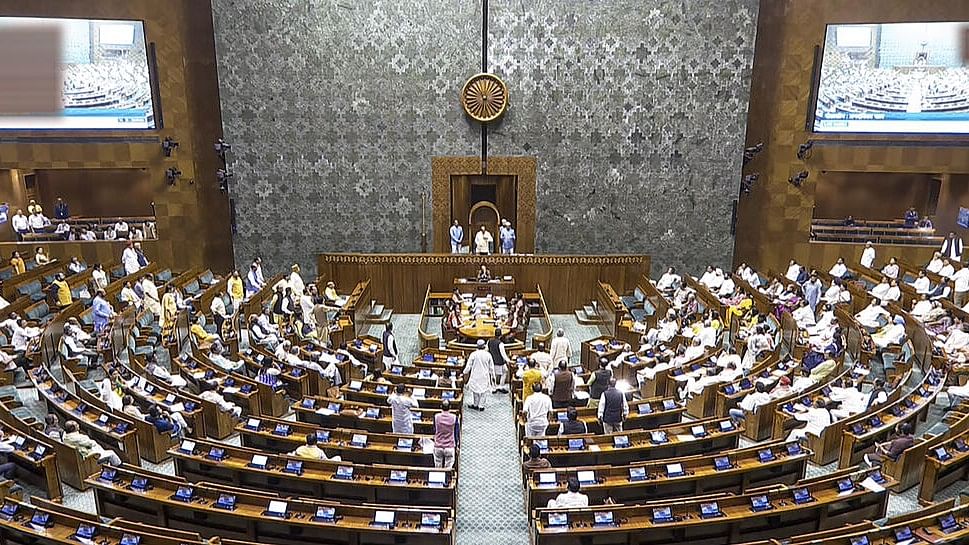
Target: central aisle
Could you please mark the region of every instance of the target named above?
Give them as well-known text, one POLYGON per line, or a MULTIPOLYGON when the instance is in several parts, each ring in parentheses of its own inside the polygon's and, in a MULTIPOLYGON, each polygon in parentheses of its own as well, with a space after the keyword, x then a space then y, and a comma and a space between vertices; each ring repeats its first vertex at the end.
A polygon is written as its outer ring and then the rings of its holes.
POLYGON ((457 545, 520 545, 528 543, 528 527, 524 506, 519 451, 509 394, 490 394, 484 412, 468 409, 465 404, 460 449, 460 475, 458 487, 457 545))

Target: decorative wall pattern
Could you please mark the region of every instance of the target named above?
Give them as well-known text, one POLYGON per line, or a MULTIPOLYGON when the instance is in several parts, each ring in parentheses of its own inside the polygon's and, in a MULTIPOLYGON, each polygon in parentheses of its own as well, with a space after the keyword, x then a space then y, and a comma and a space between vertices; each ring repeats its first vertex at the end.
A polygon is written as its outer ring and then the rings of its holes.
MULTIPOLYGON (((490 0, 490 68, 509 84, 511 106, 503 119, 489 131, 490 155, 538 157, 537 250, 544 253, 648 253, 658 265, 683 264, 695 269, 708 262, 729 263, 733 242, 729 232, 731 202, 738 186, 758 0, 637 0, 578 2, 571 0, 490 0)), ((430 158, 435 155, 479 155, 479 128, 465 119, 457 97, 463 82, 480 68, 481 3, 458 0, 375 0, 367 3, 330 0, 213 0, 225 135, 233 144, 238 231, 234 250, 240 263, 259 253, 271 264, 295 260, 311 271, 315 254, 325 251, 418 251, 420 247, 420 191, 431 192, 430 158)))

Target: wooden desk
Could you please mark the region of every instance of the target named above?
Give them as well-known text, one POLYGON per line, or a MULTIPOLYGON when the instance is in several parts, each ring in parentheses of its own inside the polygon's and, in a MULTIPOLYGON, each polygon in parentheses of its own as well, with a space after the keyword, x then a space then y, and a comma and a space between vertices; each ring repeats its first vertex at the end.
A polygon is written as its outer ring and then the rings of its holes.
MULTIPOLYGON (((533 514, 533 538, 536 545, 582 543, 593 538, 602 542, 629 544, 676 543, 690 545, 717 543, 737 543, 760 539, 780 538, 827 529, 884 516, 888 499, 888 490, 873 491, 858 485, 846 494, 839 494, 836 485, 837 478, 810 482, 803 486, 814 499, 811 503, 796 504, 788 487, 757 491, 739 496, 712 496, 675 501, 652 502, 634 506, 601 506, 578 509, 537 509, 533 514), (701 518, 701 504, 716 500, 722 517, 701 518), (751 498, 764 494, 774 508, 754 513, 751 508, 751 498), (594 525, 594 517, 597 512, 612 512, 616 524, 605 526, 594 525), (672 516, 671 522, 653 522, 653 509, 669 508, 672 516), (549 526, 549 516, 564 512, 568 520, 565 526, 549 526)), ((855 478, 859 483, 867 472, 855 478)))
POLYGON ((728 431, 720 431, 721 422, 732 422, 726 418, 715 418, 662 427, 655 430, 634 430, 606 435, 574 435, 559 437, 525 438, 523 451, 527 452, 534 441, 548 441, 548 451, 544 455, 554 467, 566 467, 584 465, 603 465, 626 464, 649 459, 672 458, 707 453, 736 448, 743 428, 735 428, 728 431), (651 431, 664 431, 668 437, 668 442, 659 444, 651 442, 651 431), (585 448, 581 450, 568 450, 568 440, 582 438, 585 442, 585 448), (616 436, 628 436, 630 447, 616 447, 614 443, 616 436), (694 437, 691 432, 694 426, 703 426, 706 432, 704 437, 694 437))
POLYGON ((194 451, 190 453, 174 448, 169 453, 175 460, 175 474, 193 482, 209 482, 300 497, 324 498, 355 503, 368 503, 456 507, 456 476, 453 471, 401 466, 369 465, 330 461, 312 460, 281 454, 268 454, 256 449, 229 446, 219 443, 197 440, 194 451), (440 471, 444 476, 444 486, 435 486, 428 483, 429 472, 440 471), (302 462, 302 473, 298 474, 284 471, 289 461, 302 462), (267 456, 267 465, 261 468, 253 467, 250 462, 255 455, 267 456), (219 460, 208 457, 212 448, 222 449, 227 457, 219 460), (338 467, 352 468, 352 478, 336 477, 338 467), (392 481, 392 472, 406 471, 406 482, 392 481))
MULTIPOLYGON (((356 402, 338 398, 320 397, 311 397, 295 402, 292 407, 298 421, 316 425, 325 428, 359 429, 375 433, 392 433, 392 420, 391 409, 383 404, 356 402), (371 416, 367 416, 367 410, 371 410, 371 416), (372 416, 373 410, 377 412, 376 417, 372 416)), ((434 435, 434 417, 440 410, 419 408, 412 411, 421 415, 421 420, 413 422, 415 434, 434 435)))
POLYGON ((957 439, 963 441, 969 440, 969 433, 965 432, 950 438, 936 448, 945 448, 951 458, 945 461, 940 461, 934 452, 925 457, 920 489, 918 495, 919 502, 924 505, 931 503, 937 491, 958 481, 969 479, 969 451, 960 451, 956 446, 957 439))
POLYGON ((474 278, 454 278, 452 285, 454 289, 458 289, 462 293, 470 293, 475 295, 476 297, 490 295, 509 299, 515 294, 516 286, 514 279, 497 278, 490 281, 481 282, 474 278))
POLYGON ((454 539, 453 511, 445 508, 424 508, 360 506, 317 500, 284 498, 277 495, 236 488, 227 488, 205 484, 193 485, 193 501, 180 501, 173 498, 178 487, 190 484, 181 480, 123 468, 118 470, 118 480, 110 484, 93 477, 86 481, 95 488, 95 499, 99 515, 107 517, 119 517, 182 530, 197 532, 205 536, 216 535, 265 543, 316 544, 320 543, 345 544, 388 542, 406 544, 420 544, 451 545, 454 539), (370 523, 379 510, 392 510, 395 514, 396 524, 392 527, 376 527, 370 523), (267 515, 266 511, 269 501, 287 501, 288 515, 282 518, 267 515), (443 527, 433 530, 420 528, 420 520, 423 513, 440 515, 443 527), (313 519, 319 507, 334 507, 337 519, 333 522, 318 522, 313 519), (236 497, 235 509, 230 510, 217 508, 214 504, 221 494, 230 494, 236 497), (151 489, 143 492, 129 488, 134 477, 146 477, 151 489))
MULTIPOLYGON (((353 382, 345 383, 340 389, 341 394, 345 399, 386 406, 388 395, 393 392, 394 385, 390 384, 371 381, 359 381, 360 389, 353 389, 353 382), (385 387, 387 392, 381 393, 385 387)), ((463 391, 455 388, 435 387, 414 387, 425 389, 423 396, 412 395, 418 402, 421 408, 440 409, 445 398, 449 400, 453 411, 459 413, 462 409, 463 391)))
POLYGON ((812 452, 803 448, 800 454, 789 455, 787 448, 796 446, 797 442, 776 441, 772 443, 707 455, 643 461, 617 466, 586 466, 526 472, 525 478, 529 509, 545 507, 549 501, 565 491, 568 478, 577 476, 579 471, 593 471, 597 480, 593 483, 582 483, 582 492, 590 497, 590 504, 602 504, 607 497, 620 504, 680 497, 692 497, 715 493, 743 494, 747 490, 773 484, 793 484, 804 477, 807 462, 812 452), (671 477, 667 475, 668 464, 680 464, 685 474, 671 477), (717 457, 726 457, 731 465, 727 469, 717 470, 714 462, 717 457), (555 482, 551 485, 540 484, 541 473, 555 474, 555 482), (773 453, 774 459, 764 462, 760 460, 760 453, 766 449, 773 453), (631 472, 643 471, 645 478, 641 480, 631 478, 631 472))
POLYGON ((51 500, 60 500, 63 494, 61 480, 57 470, 57 457, 53 443, 45 441, 31 435, 25 435, 6 423, 0 422, 0 429, 6 438, 14 440, 15 450, 7 455, 8 461, 14 463, 17 467, 15 475, 15 480, 29 483, 43 490, 51 500), (36 458, 32 455, 39 445, 45 452, 43 456, 36 458), (22 446, 16 446, 16 437, 23 438, 22 446))
POLYGON ((418 467, 433 467, 434 463, 432 454, 422 452, 420 445, 421 439, 428 436, 393 434, 367 434, 358 430, 323 429, 314 425, 298 422, 262 417, 254 430, 247 427, 248 421, 240 423, 235 430, 241 434, 242 445, 251 448, 278 453, 290 452, 305 443, 305 435, 312 433, 317 434, 319 447, 325 450, 328 456, 340 455, 343 460, 364 464, 383 464, 418 467), (351 445, 351 439, 356 433, 367 436, 367 444, 363 446, 351 445), (410 450, 398 450, 398 438, 410 438, 413 444, 410 450), (289 435, 281 435, 273 432, 280 425, 289 426, 289 435))

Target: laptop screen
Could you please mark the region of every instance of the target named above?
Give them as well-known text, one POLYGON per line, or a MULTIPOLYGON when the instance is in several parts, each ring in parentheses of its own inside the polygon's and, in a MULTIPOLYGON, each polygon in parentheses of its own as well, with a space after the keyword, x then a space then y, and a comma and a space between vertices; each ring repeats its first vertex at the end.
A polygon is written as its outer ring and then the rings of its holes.
POLYGON ((732 431, 734 428, 732 421, 726 420, 719 423, 721 431, 732 431))
POLYGON ((771 461, 775 459, 773 452, 769 449, 763 449, 758 452, 758 457, 761 462, 767 462, 771 461))
POLYGON ((944 447, 939 447, 934 450, 936 457, 940 460, 946 460, 951 457, 944 447))
POLYGON ((0 509, 0 513, 9 517, 13 517, 17 512, 19 508, 18 504, 8 503, 4 503, 0 509))
POLYGON ((351 445, 355 446, 360 447, 366 446, 368 441, 368 436, 363 434, 353 434, 351 441, 351 445))
POLYGON ((421 527, 440 527, 442 522, 442 515, 438 513, 422 513, 421 518, 421 527))
POLYGON ((577 471, 577 478, 580 484, 591 484, 596 483, 596 477, 594 471, 577 471))
POLYGON ((569 450, 580 450, 584 449, 585 445, 584 439, 568 439, 568 446, 569 450))
POLYGON ((380 384, 382 385, 377 385, 375 388, 375 392, 378 394, 387 394, 389 390, 387 385, 384 385, 380 384))
POLYGON ((553 527, 557 527, 564 526, 568 525, 568 515, 565 513, 548 513, 548 526, 553 527))
POLYGON ((653 411, 649 403, 640 403, 637 408, 639 414, 649 414, 653 411))
POLYGON ((940 526, 943 530, 947 530, 956 526, 957 525, 956 521, 954 517, 951 513, 946 514, 941 516, 938 518, 940 526))
POLYGON ((870 545, 869 537, 865 536, 859 536, 857 537, 850 537, 850 545, 870 545))
POLYGON ((401 470, 391 470, 389 480, 392 482, 407 482, 407 471, 401 470))
POLYGON ((190 440, 183 440, 178 450, 189 453, 193 453, 195 449, 196 443, 190 440))
POLYGON ((330 431, 326 430, 319 430, 316 432, 317 442, 328 442, 330 438, 330 431))
POLYGON ((315 400, 311 398, 307 399, 303 399, 301 403, 302 408, 309 409, 313 409, 315 406, 315 400))
POLYGON ((614 436, 613 441, 615 447, 620 448, 624 448, 629 446, 629 440, 628 436, 624 435, 614 436))
POLYGON ((715 469, 720 471, 728 469, 731 467, 731 464, 728 457, 716 457, 714 461, 715 463, 715 469))
POLYGON ((374 515, 374 523, 379 524, 383 524, 387 525, 394 524, 395 518, 395 511, 377 510, 374 515))
POLYGON ((538 472, 538 483, 545 485, 551 485, 557 483, 557 478, 555 473, 549 472, 538 472))
POLYGON ((548 441, 544 439, 539 439, 541 440, 534 440, 533 444, 537 446, 542 452, 547 452, 548 450, 548 441))
POLYGON ((251 461, 251 465, 258 468, 262 468, 266 467, 268 461, 268 457, 264 455, 253 455, 251 461))
POLYGON ((223 448, 215 447, 211 447, 208 457, 218 460, 222 460, 225 456, 225 452, 223 448))
POLYGON ((410 450, 413 446, 413 438, 399 438, 397 442, 397 448, 402 449, 410 450))
POLYGON ((246 423, 246 427, 253 430, 257 430, 260 426, 261 424, 261 420, 259 419, 253 418, 249 418, 246 423))
POLYGON ((759 495, 751 498, 752 507, 756 510, 767 508, 770 504, 766 495, 759 495))
POLYGON ((380 413, 379 408, 367 408, 365 412, 365 417, 367 418, 376 419, 380 417, 380 413))
POLYGON ((46 527, 49 523, 50 515, 47 513, 35 511, 31 519, 31 524, 38 526, 46 527))
POLYGON ((94 536, 96 532, 96 528, 92 525, 84 524, 78 526, 75 535, 79 538, 90 540, 94 536))
POLYGON ((193 495, 193 488, 184 486, 181 486, 177 488, 175 495, 177 499, 184 500, 191 500, 193 495))
POLYGON ((665 399, 664 401, 663 399, 663 406, 665 410, 671 410, 677 407, 677 405, 675 401, 669 399, 665 399))
POLYGON ((136 490, 146 490, 148 486, 148 482, 147 478, 141 477, 132 478, 131 487, 136 490))
POLYGON ((630 480, 645 480, 646 476, 646 472, 645 468, 641 467, 633 467, 629 469, 629 476, 630 480))
POLYGON ((701 437, 706 435, 706 433, 705 428, 701 425, 691 426, 691 432, 693 436, 697 437, 701 437))
POLYGON ((323 520, 327 520, 331 521, 335 519, 335 507, 327 507, 321 506, 317 508, 315 518, 323 520))
POLYGON ((114 482, 117 474, 117 470, 113 468, 103 468, 100 475, 99 480, 107 482, 114 482))
POLYGON ((786 446, 788 454, 792 456, 798 455, 803 451, 799 443, 791 443, 786 446))
POLYGON ((672 513, 670 507, 662 507, 658 508, 654 508, 653 511, 653 518, 652 516, 654 522, 667 522, 672 520, 672 513))
POLYGON ((126 533, 121 536, 120 545, 140 545, 141 541, 141 536, 138 536, 126 533))
POLYGON ((614 524, 614 515, 612 511, 596 511, 594 514, 594 523, 597 525, 610 525, 614 524))
POLYGON ((701 515, 704 517, 714 517, 720 515, 720 511, 719 506, 717 502, 709 502, 707 503, 701 503, 701 515))
POLYGON ((428 483, 442 485, 446 483, 446 472, 430 471, 428 474, 428 483))
POLYGON ((799 504, 804 503, 811 501, 811 496, 809 492, 806 488, 798 488, 800 489, 795 489, 793 495, 795 503, 799 504))
POLYGON ((336 472, 336 476, 339 478, 343 478, 347 479, 352 478, 353 474, 353 466, 338 466, 336 472))
POLYGON ((286 516, 288 508, 288 503, 284 501, 274 500, 269 502, 269 504, 266 511, 270 514, 278 516, 286 516))
POLYGON ((682 464, 678 463, 671 464, 666 464, 667 477, 673 477, 682 476, 684 473, 682 466, 682 464))
POLYGON ((303 465, 303 461, 293 460, 288 460, 286 466, 286 470, 290 472, 297 473, 302 472, 303 465))
POLYGON ((285 436, 290 434, 290 426, 285 424, 277 424, 274 429, 273 433, 277 435, 281 435, 285 436))
POLYGON ((895 537, 896 542, 906 541, 913 538, 913 534, 909 526, 904 527, 895 529, 894 531, 895 537))
POLYGON ((652 442, 657 443, 663 443, 667 442, 667 436, 665 432, 661 431, 654 431, 649 433, 652 441, 652 442))
POLYGON ((233 508, 236 502, 236 498, 234 495, 226 494, 221 494, 216 502, 219 507, 228 508, 233 508))
POLYGON ((854 488, 854 484, 850 478, 848 478, 839 480, 837 484, 839 492, 843 492, 852 491, 854 488))

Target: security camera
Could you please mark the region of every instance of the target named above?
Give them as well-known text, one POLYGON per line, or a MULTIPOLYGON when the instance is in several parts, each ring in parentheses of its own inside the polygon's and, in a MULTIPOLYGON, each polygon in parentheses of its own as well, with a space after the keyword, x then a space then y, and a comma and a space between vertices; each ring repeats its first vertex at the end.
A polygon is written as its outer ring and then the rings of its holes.
POLYGON ((173 167, 166 170, 166 178, 170 186, 171 185, 175 185, 176 181, 183 173, 178 169, 173 167))
POLYGON ((162 146, 165 157, 171 157, 174 150, 179 147, 179 143, 170 136, 167 136, 162 143, 162 146))

